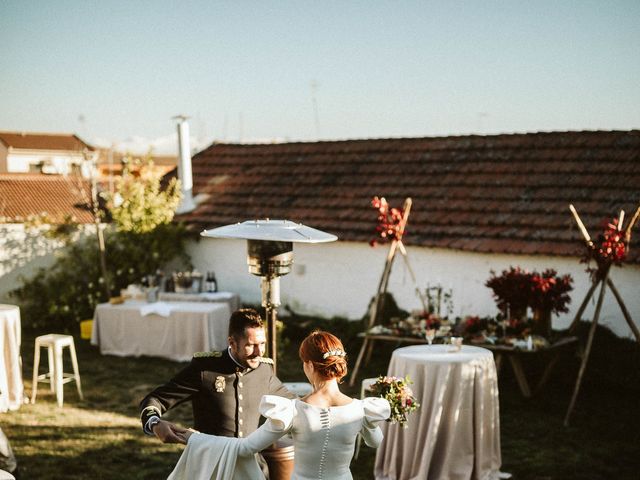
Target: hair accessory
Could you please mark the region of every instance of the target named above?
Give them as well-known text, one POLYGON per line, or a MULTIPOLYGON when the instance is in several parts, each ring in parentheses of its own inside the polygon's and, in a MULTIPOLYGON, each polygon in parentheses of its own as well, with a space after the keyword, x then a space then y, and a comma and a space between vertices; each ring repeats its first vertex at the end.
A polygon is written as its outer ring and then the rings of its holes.
POLYGON ((337 356, 342 357, 346 356, 346 352, 340 349, 335 349, 337 350, 330 350, 324 353, 323 355, 323 359, 326 359, 331 356, 337 356))

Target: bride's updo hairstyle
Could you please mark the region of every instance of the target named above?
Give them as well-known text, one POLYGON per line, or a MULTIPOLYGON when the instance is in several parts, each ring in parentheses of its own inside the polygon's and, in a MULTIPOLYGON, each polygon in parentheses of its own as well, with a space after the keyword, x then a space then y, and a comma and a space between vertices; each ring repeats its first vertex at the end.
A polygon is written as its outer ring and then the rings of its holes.
POLYGON ((342 342, 335 336, 327 332, 316 330, 307 336, 300 345, 299 352, 300 359, 304 362, 311 361, 315 370, 322 378, 326 380, 334 378, 341 379, 347 374, 347 365, 346 354, 342 342))

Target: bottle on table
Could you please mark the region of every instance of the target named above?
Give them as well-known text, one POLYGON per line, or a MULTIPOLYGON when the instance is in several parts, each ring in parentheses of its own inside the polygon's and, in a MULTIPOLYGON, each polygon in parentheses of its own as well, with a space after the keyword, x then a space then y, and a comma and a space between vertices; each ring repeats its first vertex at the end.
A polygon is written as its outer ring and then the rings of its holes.
POLYGON ((212 270, 211 272, 207 272, 206 281, 206 288, 207 292, 213 293, 218 291, 217 285, 217 281, 215 275, 215 274, 212 270))

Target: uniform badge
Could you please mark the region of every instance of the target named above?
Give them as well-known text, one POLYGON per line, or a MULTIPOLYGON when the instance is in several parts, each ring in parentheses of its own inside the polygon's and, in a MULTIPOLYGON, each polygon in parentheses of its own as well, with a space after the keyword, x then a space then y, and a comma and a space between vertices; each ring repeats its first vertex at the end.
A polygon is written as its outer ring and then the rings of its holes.
POLYGON ((218 376, 217 378, 216 376, 215 384, 216 392, 220 393, 224 392, 226 385, 226 381, 224 376, 218 376))

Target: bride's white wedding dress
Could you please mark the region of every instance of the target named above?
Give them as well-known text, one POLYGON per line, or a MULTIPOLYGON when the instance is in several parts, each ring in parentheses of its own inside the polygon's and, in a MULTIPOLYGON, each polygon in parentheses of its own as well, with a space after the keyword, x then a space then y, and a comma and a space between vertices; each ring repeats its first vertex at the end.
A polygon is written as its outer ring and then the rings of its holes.
POLYGON ((291 480, 352 480, 349 468, 357 436, 361 434, 366 444, 373 447, 379 446, 383 436, 377 424, 390 416, 390 407, 386 400, 378 398, 353 399, 348 405, 325 408, 317 407, 306 403, 299 399, 293 400, 266 394, 261 401, 260 412, 267 420, 261 427, 246 438, 230 438, 196 433, 192 435, 169 480, 187 479, 192 480, 233 480, 237 479, 250 480, 264 478, 253 455, 264 449, 286 434, 292 434, 295 450, 294 471, 291 480))

